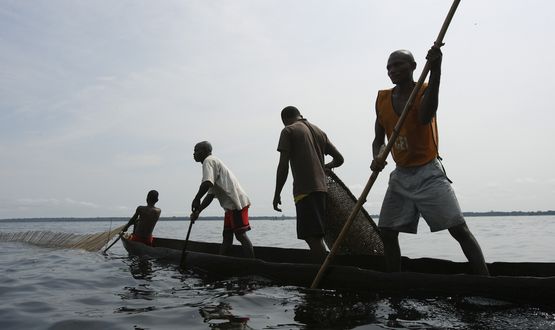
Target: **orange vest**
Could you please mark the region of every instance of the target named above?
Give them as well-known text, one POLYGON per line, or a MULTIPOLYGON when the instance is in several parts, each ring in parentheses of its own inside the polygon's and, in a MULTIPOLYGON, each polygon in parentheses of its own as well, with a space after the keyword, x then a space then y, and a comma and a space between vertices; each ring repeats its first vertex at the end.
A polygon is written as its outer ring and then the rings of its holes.
MULTIPOLYGON (((413 103, 413 105, 409 110, 398 136, 392 149, 392 156, 397 165, 403 167, 409 167, 423 165, 438 157, 438 138, 436 120, 435 116, 429 124, 421 124, 418 113, 418 108, 428 84, 424 84, 418 93, 413 103)), ((385 129, 388 139, 391 137, 394 128, 398 121, 399 117, 394 111, 392 101, 392 89, 379 90, 376 102, 377 118, 380 125, 385 129)))

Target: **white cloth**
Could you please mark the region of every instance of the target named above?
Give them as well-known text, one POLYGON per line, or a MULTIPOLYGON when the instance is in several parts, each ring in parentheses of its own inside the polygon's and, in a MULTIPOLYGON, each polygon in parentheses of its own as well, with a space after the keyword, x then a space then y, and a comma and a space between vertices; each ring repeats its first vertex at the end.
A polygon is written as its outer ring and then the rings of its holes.
POLYGON ((208 191, 208 194, 213 194, 219 201, 221 206, 226 210, 240 210, 250 205, 250 200, 234 175, 221 160, 210 154, 202 163, 202 182, 209 181, 213 184, 212 188, 208 191))

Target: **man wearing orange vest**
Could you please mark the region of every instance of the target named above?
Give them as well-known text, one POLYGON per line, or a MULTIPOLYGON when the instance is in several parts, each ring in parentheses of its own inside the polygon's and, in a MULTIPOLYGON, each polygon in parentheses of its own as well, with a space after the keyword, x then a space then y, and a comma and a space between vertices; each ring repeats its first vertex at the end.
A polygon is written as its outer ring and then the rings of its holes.
MULTIPOLYGON (((448 229, 450 233, 459 243, 472 268, 473 273, 488 275, 488 270, 480 246, 467 226, 454 192, 439 160, 436 118, 441 71, 442 54, 439 47, 433 46, 428 53, 427 58, 430 62, 430 76, 428 84, 424 84, 417 94, 391 151, 396 167, 390 175, 389 184, 382 206, 379 219, 379 226, 384 245, 386 262, 389 271, 400 271, 400 259, 401 255, 398 238, 399 232, 416 233, 419 219, 421 214, 433 232, 448 229)), ((376 160, 384 145, 386 134, 389 139, 415 85, 413 75, 416 65, 412 54, 406 50, 397 50, 390 55, 387 64, 388 75, 395 87, 391 89, 379 91, 376 102, 375 138, 372 144, 374 159, 371 165, 371 170, 380 171, 386 166, 376 160)))

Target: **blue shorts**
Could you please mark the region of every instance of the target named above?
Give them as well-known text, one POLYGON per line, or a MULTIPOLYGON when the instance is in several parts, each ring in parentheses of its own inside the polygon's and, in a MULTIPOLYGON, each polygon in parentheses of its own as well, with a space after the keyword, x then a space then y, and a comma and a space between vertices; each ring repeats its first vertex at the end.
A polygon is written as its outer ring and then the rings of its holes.
POLYGON ((382 205, 378 227, 406 233, 416 233, 420 216, 422 216, 429 226, 432 232, 443 230, 466 223, 454 192, 438 160, 436 159, 422 166, 407 168, 398 167, 390 174, 389 185, 382 205))

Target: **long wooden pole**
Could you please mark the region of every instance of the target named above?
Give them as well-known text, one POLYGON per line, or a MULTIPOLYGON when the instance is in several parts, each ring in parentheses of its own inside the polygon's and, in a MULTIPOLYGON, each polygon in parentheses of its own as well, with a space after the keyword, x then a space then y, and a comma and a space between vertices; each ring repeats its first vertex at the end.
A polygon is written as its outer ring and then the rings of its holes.
MULTIPOLYGON (((333 246, 312 283, 311 288, 317 288, 327 268, 336 254, 342 242, 345 238, 355 218, 365 202, 368 194, 379 174, 379 171, 373 171, 354 208, 350 214, 343 227, 333 246)), ((425 65, 418 81, 411 93, 407 102, 388 142, 383 152, 381 152, 376 160, 379 163, 384 163, 392 148, 398 136, 400 129, 417 94, 424 82, 430 70, 430 61, 428 60, 425 65)), ((433 45, 441 48, 445 34, 459 4, 461 0, 454 0, 452 5, 444 21, 439 34, 433 45)))

